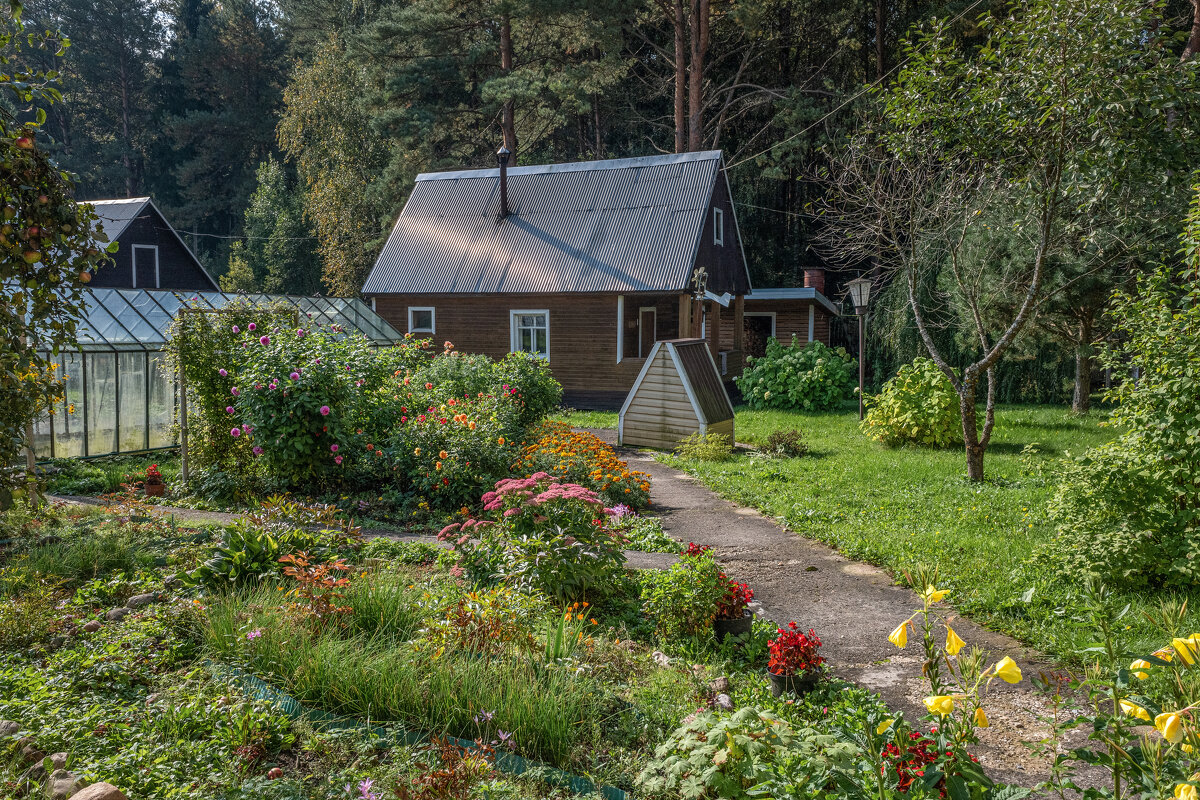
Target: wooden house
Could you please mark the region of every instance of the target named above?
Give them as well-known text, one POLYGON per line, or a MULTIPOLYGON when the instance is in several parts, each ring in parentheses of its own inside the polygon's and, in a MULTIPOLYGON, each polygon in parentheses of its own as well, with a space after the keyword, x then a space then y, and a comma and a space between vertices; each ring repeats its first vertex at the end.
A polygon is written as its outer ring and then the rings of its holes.
POLYGON ((706 339, 658 341, 649 355, 620 411, 618 430, 619 444, 669 450, 675 448, 681 440, 693 434, 721 434, 734 442, 734 411, 706 339))
POLYGON ((81 201, 94 208, 102 228, 109 241, 118 241, 119 249, 111 255, 112 263, 100 268, 92 278, 91 286, 102 288, 171 289, 199 291, 219 291, 218 285, 149 197, 122 199, 81 201))
POLYGON ((743 364, 746 299, 752 288, 720 150, 612 160, 421 174, 362 290, 378 313, 401 331, 452 343, 460 350, 498 357, 520 349, 544 357, 565 390, 565 402, 580 407, 619 407, 658 340, 704 337, 727 381, 739 374, 743 364), (705 278, 698 292, 696 274, 705 278))

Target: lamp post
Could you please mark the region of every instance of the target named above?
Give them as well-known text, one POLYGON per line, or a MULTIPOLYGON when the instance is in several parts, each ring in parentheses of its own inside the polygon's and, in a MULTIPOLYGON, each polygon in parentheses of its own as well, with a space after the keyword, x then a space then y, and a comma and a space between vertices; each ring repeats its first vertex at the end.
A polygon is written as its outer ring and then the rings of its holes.
POLYGON ((865 364, 864 360, 865 342, 865 316, 867 312, 872 284, 870 280, 862 276, 849 282, 846 287, 851 301, 858 317, 859 349, 859 390, 858 394, 859 414, 860 422, 864 417, 864 402, 865 364))

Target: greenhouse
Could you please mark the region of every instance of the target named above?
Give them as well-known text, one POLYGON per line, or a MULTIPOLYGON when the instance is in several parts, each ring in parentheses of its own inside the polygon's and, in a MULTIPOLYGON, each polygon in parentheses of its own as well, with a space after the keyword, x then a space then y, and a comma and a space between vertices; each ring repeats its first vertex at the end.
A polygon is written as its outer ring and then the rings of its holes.
POLYGON ((260 308, 289 302, 296 307, 298 316, 316 325, 339 325, 346 333, 361 333, 377 346, 392 345, 405 337, 359 299, 138 289, 90 289, 87 293, 87 310, 76 331, 77 348, 55 356, 56 371, 64 382, 65 396, 60 408, 38 420, 34 428, 33 442, 36 458, 87 457, 169 448, 176 445, 174 422, 178 396, 176 377, 165 372, 167 342, 171 323, 182 310, 217 311, 236 301, 260 308))

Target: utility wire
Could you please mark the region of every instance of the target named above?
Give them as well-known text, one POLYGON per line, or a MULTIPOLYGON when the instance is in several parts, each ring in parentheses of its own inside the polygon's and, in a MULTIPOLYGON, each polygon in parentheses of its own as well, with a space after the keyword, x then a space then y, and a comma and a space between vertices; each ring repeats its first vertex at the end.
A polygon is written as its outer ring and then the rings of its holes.
POLYGON ((182 230, 176 229, 179 234, 184 235, 232 240, 286 241, 308 241, 320 239, 316 236, 290 237, 269 237, 238 235, 222 235, 182 230))
MULTIPOLYGON (((899 62, 874 81, 846 99, 817 120, 796 133, 768 147, 761 151, 729 165, 726 169, 731 170, 747 162, 755 159, 788 142, 805 134, 845 107, 876 87, 898 69, 908 63, 912 56, 922 48, 918 47, 908 56, 899 62)), ((970 5, 950 20, 950 24, 955 23, 980 4, 984 0, 975 0, 970 5)))

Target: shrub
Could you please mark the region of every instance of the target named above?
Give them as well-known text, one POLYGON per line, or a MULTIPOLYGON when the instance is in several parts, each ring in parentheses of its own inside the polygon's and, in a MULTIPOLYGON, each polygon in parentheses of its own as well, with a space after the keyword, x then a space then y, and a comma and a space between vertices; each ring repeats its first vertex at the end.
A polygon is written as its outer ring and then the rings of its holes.
POLYGON ((520 410, 515 423, 522 429, 530 427, 541 420, 558 406, 562 397, 562 387, 554 378, 545 359, 523 352, 511 353, 494 365, 494 383, 502 393, 506 393, 516 401, 520 410))
POLYGON ((497 483, 494 491, 483 495, 484 509, 494 514, 495 519, 451 524, 439 533, 439 539, 452 540, 459 555, 458 567, 470 580, 480 585, 498 581, 566 603, 610 590, 620 576, 625 559, 618 540, 606 526, 607 510, 594 492, 574 484, 559 483, 543 472, 524 479, 506 479, 497 483))
POLYGON ((804 443, 801 432, 795 428, 787 431, 779 430, 772 431, 768 436, 762 450, 765 455, 776 458, 793 458, 807 455, 809 451, 808 446, 804 443))
POLYGON ((626 506, 616 506, 609 520, 609 527, 621 542, 623 549, 645 552, 678 553, 680 544, 663 531, 661 520, 656 517, 638 515, 626 506))
POLYGON ((656 748, 654 758, 637 778, 638 788, 650 797, 749 798, 748 790, 765 777, 770 764, 786 755, 796 735, 789 723, 767 710, 747 706, 726 717, 705 711, 693 715, 664 742, 656 748))
POLYGON ((724 597, 727 581, 712 555, 708 552, 692 556, 684 555, 667 570, 644 574, 641 596, 644 611, 655 623, 662 636, 695 636, 709 631, 717 614, 718 604, 724 597))
POLYGON ((763 357, 747 359, 746 369, 736 382, 746 404, 755 409, 770 409, 820 411, 837 409, 850 395, 856 382, 856 361, 841 347, 833 349, 816 340, 803 345, 795 337, 787 347, 774 339, 769 340, 763 357))
POLYGON ((710 462, 728 461, 733 455, 733 446, 729 436, 717 433, 701 434, 697 432, 682 440, 676 449, 676 454, 684 458, 710 462))
POLYGON ((321 534, 300 529, 293 529, 281 532, 268 532, 242 519, 238 519, 226 531, 221 544, 216 548, 213 556, 186 577, 189 583, 212 589, 229 589, 259 582, 282 574, 279 562, 282 557, 302 551, 319 551, 323 538, 321 534))
POLYGON ((580 484, 602 495, 609 504, 639 509, 649 505, 650 482, 648 473, 630 470, 627 462, 618 458, 613 448, 595 435, 575 430, 565 423, 548 422, 531 432, 536 441, 523 450, 513 469, 518 472, 543 471, 557 476, 563 480, 580 484))
POLYGON ((887 382, 878 396, 866 400, 868 411, 861 427, 868 436, 891 447, 907 443, 933 447, 943 447, 962 443, 962 422, 958 395, 948 378, 932 360, 918 357, 911 363, 902 367, 896 376, 887 382))
POLYGON ((1200 386, 1196 378, 1200 362, 1200 195, 1189 216, 1184 243, 1185 265, 1177 270, 1162 267, 1142 281, 1136 295, 1119 295, 1114 304, 1115 340, 1125 342, 1121 348, 1105 355, 1106 364, 1115 370, 1136 370, 1137 380, 1127 380, 1110 395, 1117 403, 1111 421, 1125 432, 1114 442, 1092 449, 1067 467, 1048 512, 1058 531, 1055 540, 1039 554, 1061 564, 1070 575, 1098 575, 1116 586, 1165 588, 1193 586, 1200 582, 1200 447, 1200 386))

